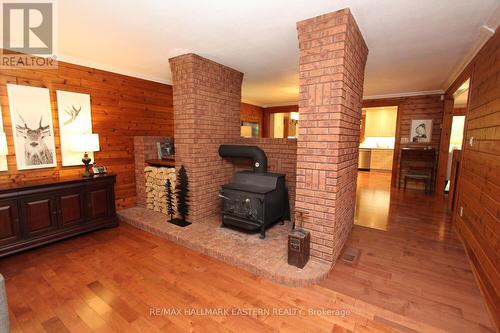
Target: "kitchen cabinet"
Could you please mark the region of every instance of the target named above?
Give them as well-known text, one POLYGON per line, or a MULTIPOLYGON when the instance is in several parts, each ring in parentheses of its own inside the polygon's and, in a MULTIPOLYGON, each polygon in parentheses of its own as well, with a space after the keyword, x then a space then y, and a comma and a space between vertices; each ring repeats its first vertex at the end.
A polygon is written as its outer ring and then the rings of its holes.
POLYGON ((374 109, 367 109, 366 114, 365 126, 365 130, 364 137, 395 137, 397 116, 397 109, 386 108, 376 108, 374 109))
POLYGON ((390 149, 371 149, 370 170, 376 170, 391 171, 393 162, 394 150, 390 149))

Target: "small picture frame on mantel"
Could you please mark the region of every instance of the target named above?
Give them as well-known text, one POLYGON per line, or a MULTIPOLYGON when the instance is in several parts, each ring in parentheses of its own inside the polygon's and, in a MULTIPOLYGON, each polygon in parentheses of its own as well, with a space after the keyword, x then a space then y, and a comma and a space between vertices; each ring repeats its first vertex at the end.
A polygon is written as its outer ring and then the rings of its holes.
POLYGON ((172 159, 174 155, 174 147, 173 143, 169 140, 165 140, 157 142, 158 158, 158 159, 165 160, 172 159))

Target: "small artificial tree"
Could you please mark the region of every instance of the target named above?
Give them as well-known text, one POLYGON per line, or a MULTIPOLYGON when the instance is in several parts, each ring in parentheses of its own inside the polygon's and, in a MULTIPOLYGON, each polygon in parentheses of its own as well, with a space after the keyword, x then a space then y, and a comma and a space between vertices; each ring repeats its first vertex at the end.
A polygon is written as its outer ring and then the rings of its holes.
POLYGON ((167 181, 165 185, 166 189, 167 197, 167 209, 168 213, 170 216, 170 220, 173 220, 175 211, 174 212, 173 195, 172 186, 169 178, 167 181))
POLYGON ((189 199, 188 178, 186 170, 183 165, 182 165, 178 172, 177 179, 176 187, 177 203, 177 210, 179 214, 184 222, 186 221, 186 216, 188 215, 189 207, 189 199))

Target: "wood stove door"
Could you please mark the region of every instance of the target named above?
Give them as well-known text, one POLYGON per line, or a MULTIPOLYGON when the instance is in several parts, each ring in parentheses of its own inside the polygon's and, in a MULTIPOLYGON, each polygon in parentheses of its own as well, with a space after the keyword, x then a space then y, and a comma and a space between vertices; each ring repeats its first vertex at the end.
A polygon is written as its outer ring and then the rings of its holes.
POLYGON ((263 222, 264 215, 263 214, 263 207, 264 197, 257 194, 239 191, 224 190, 220 193, 223 197, 223 213, 239 217, 240 218, 247 219, 259 223, 259 224, 263 222))

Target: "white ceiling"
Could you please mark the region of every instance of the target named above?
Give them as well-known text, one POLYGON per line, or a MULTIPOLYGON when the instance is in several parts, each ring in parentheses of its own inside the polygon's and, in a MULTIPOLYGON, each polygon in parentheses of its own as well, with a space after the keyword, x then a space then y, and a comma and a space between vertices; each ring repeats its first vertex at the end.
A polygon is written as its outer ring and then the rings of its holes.
POLYGON ((261 105, 275 105, 296 102, 298 97, 298 46, 295 22, 346 7, 351 9, 370 50, 366 71, 364 97, 373 96, 409 94, 422 91, 434 91, 443 89, 471 50, 485 33, 481 26, 486 24, 495 29, 498 24, 499 0, 261 0, 66 0, 58 2, 59 59, 71 62, 162 82, 172 82, 168 59, 181 54, 192 52, 234 68, 244 73, 243 100, 261 105))

